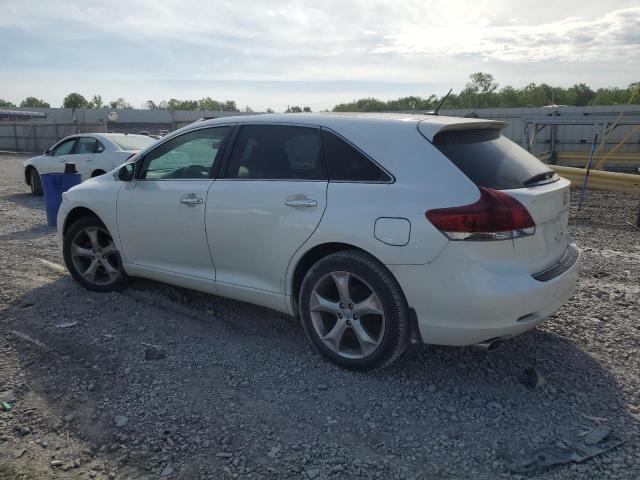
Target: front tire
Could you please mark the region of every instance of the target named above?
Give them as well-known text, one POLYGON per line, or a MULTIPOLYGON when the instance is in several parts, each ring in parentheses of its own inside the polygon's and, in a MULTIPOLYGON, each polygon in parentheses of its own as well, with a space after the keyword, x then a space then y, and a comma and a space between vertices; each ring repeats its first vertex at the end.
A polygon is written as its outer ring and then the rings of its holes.
POLYGON ((31 192, 33 196, 42 196, 43 194, 41 183, 41 179, 39 174, 35 168, 30 168, 29 172, 30 186, 31 192))
POLYGON ((402 355, 409 345, 409 309, 402 291, 396 280, 382 264, 368 254, 355 250, 344 250, 330 255, 318 261, 308 272, 303 281, 299 297, 300 313, 303 326, 310 341, 321 354, 341 367, 358 371, 369 371, 385 367, 402 355))
POLYGON ((63 244, 63 254, 66 267, 76 281, 89 290, 101 292, 108 292, 120 289, 127 280, 127 276, 122 266, 121 257, 110 234, 102 222, 97 217, 84 217, 72 224, 64 235, 63 244))

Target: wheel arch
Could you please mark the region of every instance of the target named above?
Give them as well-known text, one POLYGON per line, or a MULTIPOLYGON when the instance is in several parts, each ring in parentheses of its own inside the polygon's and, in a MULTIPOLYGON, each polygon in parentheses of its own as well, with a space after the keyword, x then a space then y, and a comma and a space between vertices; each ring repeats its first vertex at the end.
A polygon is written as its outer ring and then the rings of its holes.
POLYGON ((62 234, 66 234, 67 230, 73 223, 82 218, 89 217, 95 217, 106 226, 105 222, 101 219, 99 215, 92 210, 86 207, 81 206, 77 206, 72 209, 67 215, 65 219, 62 234))
POLYGON ((91 172, 91 178, 96 178, 94 177, 100 176, 106 174, 106 173, 103 169, 99 168, 96 169, 91 172))
POLYGON ((364 253, 380 261, 377 257, 364 249, 355 245, 341 242, 329 242, 316 245, 305 252, 297 261, 291 275, 290 286, 290 294, 293 310, 297 311, 298 298, 304 277, 311 267, 319 260, 327 256, 340 251, 349 250, 356 250, 364 253))
POLYGON ((24 173, 25 179, 25 183, 30 186, 31 184, 31 171, 34 170, 37 172, 36 166, 30 164, 26 166, 25 165, 24 173))

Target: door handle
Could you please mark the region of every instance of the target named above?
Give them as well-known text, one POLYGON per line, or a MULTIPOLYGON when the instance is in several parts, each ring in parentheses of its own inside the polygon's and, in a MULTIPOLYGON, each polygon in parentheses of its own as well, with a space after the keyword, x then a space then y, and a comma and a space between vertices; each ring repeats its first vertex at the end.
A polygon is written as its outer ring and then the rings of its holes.
POLYGON ((316 200, 307 198, 290 198, 285 201, 285 205, 293 207, 316 207, 318 203, 316 200))
POLYGON ((188 206, 195 206, 203 203, 203 198, 199 197, 194 194, 189 194, 180 198, 180 203, 184 204, 188 206))

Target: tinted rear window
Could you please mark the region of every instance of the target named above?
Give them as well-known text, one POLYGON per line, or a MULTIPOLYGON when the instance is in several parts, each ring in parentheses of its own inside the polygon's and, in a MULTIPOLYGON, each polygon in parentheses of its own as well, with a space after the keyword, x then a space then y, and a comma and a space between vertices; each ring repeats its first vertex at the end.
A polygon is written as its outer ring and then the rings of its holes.
POLYGON ((507 138, 501 135, 499 130, 484 130, 475 130, 446 131, 436 134, 433 144, 472 181, 478 186, 500 190, 521 188, 541 182, 549 181, 554 177, 554 173, 551 169, 525 150, 507 138))

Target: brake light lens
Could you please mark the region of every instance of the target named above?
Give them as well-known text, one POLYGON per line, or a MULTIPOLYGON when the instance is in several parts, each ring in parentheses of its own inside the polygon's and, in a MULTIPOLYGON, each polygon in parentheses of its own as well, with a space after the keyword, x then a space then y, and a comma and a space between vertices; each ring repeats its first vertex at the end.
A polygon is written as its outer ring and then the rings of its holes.
POLYGON ((428 220, 450 240, 503 240, 532 235, 535 233, 535 223, 526 208, 516 199, 500 191, 486 188, 479 186, 481 197, 475 203, 463 206, 428 210, 425 215, 428 220))

